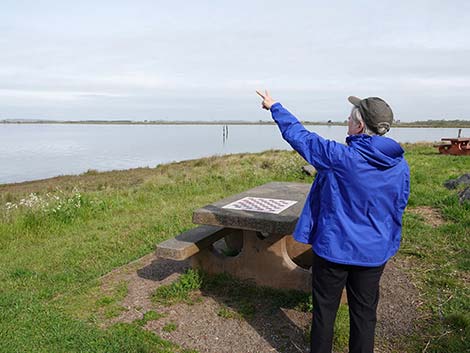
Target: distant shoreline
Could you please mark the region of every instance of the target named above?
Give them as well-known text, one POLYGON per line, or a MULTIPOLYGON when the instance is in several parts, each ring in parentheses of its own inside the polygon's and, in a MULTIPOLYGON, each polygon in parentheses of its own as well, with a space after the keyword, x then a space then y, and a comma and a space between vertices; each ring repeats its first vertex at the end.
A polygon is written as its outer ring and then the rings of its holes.
MULTIPOLYGON (((119 121, 90 120, 76 121, 56 121, 34 120, 24 120, 26 121, 10 119, 12 120, 0 120, 0 124, 11 125, 27 124, 30 125, 63 125, 67 124, 74 125, 251 125, 275 125, 274 121, 258 121, 254 122, 244 121, 131 121, 127 120, 119 121)), ((440 120, 436 121, 401 122, 392 124, 394 128, 406 127, 407 128, 470 128, 470 121, 449 121, 440 120)), ((302 121, 303 125, 322 126, 346 126, 347 122, 322 122, 302 121)))

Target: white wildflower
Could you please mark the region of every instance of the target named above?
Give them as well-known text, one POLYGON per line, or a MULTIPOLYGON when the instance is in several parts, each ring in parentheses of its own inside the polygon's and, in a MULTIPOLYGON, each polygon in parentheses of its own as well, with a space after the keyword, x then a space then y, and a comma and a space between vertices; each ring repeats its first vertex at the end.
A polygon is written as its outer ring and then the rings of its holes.
POLYGON ((5 205, 6 210, 8 211, 13 209, 17 209, 18 207, 19 206, 15 203, 9 202, 8 201, 5 205))

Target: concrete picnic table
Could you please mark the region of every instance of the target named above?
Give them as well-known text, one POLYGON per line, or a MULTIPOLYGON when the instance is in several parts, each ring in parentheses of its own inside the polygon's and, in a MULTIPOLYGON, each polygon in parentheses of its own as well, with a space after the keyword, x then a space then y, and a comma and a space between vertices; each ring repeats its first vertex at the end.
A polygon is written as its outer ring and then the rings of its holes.
POLYGON ((312 257, 311 246, 297 242, 290 236, 293 232, 311 185, 303 183, 283 182, 271 182, 221 200, 208 205, 194 211, 193 216, 193 223, 197 224, 222 227, 226 231, 225 242, 240 251, 236 256, 226 256, 213 246, 209 246, 192 255, 192 265, 198 267, 209 273, 217 273, 226 272, 238 278, 252 280, 257 284, 277 288, 285 288, 301 290, 308 292, 311 290, 311 276, 309 271, 312 257), (276 214, 278 207, 285 209, 276 214), (248 210, 242 208, 252 208, 248 210))

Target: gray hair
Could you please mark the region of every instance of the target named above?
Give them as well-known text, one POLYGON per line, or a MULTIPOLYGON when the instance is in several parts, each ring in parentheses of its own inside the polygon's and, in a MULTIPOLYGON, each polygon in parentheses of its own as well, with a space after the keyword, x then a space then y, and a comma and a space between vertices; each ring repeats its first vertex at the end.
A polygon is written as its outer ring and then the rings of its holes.
POLYGON ((362 132, 363 134, 372 135, 378 135, 370 129, 366 124, 363 119, 358 107, 353 107, 351 113, 351 118, 355 124, 359 125, 361 122, 364 127, 362 132))
POLYGON ((353 107, 351 113, 351 117, 356 124, 362 123, 364 127, 363 132, 361 133, 366 134, 371 136, 374 135, 381 135, 379 136, 386 134, 390 129, 390 124, 387 122, 381 122, 377 124, 377 133, 373 131, 370 127, 368 127, 363 118, 358 107, 353 107))

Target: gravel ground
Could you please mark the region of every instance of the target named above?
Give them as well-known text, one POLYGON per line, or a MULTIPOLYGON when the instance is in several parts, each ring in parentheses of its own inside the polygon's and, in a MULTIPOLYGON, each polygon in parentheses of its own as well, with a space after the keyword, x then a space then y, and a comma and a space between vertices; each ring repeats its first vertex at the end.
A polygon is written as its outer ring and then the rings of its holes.
MULTIPOLYGON (((162 318, 148 322, 144 327, 160 336, 184 347, 195 349, 202 353, 254 353, 275 352, 298 353, 307 351, 306 334, 311 319, 310 314, 290 309, 278 308, 274 311, 263 307, 262 303, 257 303, 255 313, 252 317, 243 318, 236 314, 236 310, 231 309, 227 301, 212 294, 200 292, 194 295, 199 298, 193 305, 177 304, 167 307, 156 305, 150 301, 150 296, 158 286, 172 282, 189 267, 189 263, 158 259, 152 253, 140 259, 115 270, 102 278, 103 290, 114 283, 124 281, 128 282, 128 295, 121 304, 127 309, 121 315, 106 322, 105 326, 118 322, 131 322, 142 317, 145 312, 153 310, 166 315, 162 318), (233 313, 233 317, 219 316, 220 309, 233 313), (169 324, 174 324, 175 329, 171 331, 163 328, 169 324)), ((407 272, 413 265, 408 261, 394 258, 387 265, 381 281, 381 299, 379 303, 378 315, 376 353, 384 353, 400 351, 404 336, 416 330, 415 320, 418 316, 420 301, 417 288, 413 285, 407 272)))

